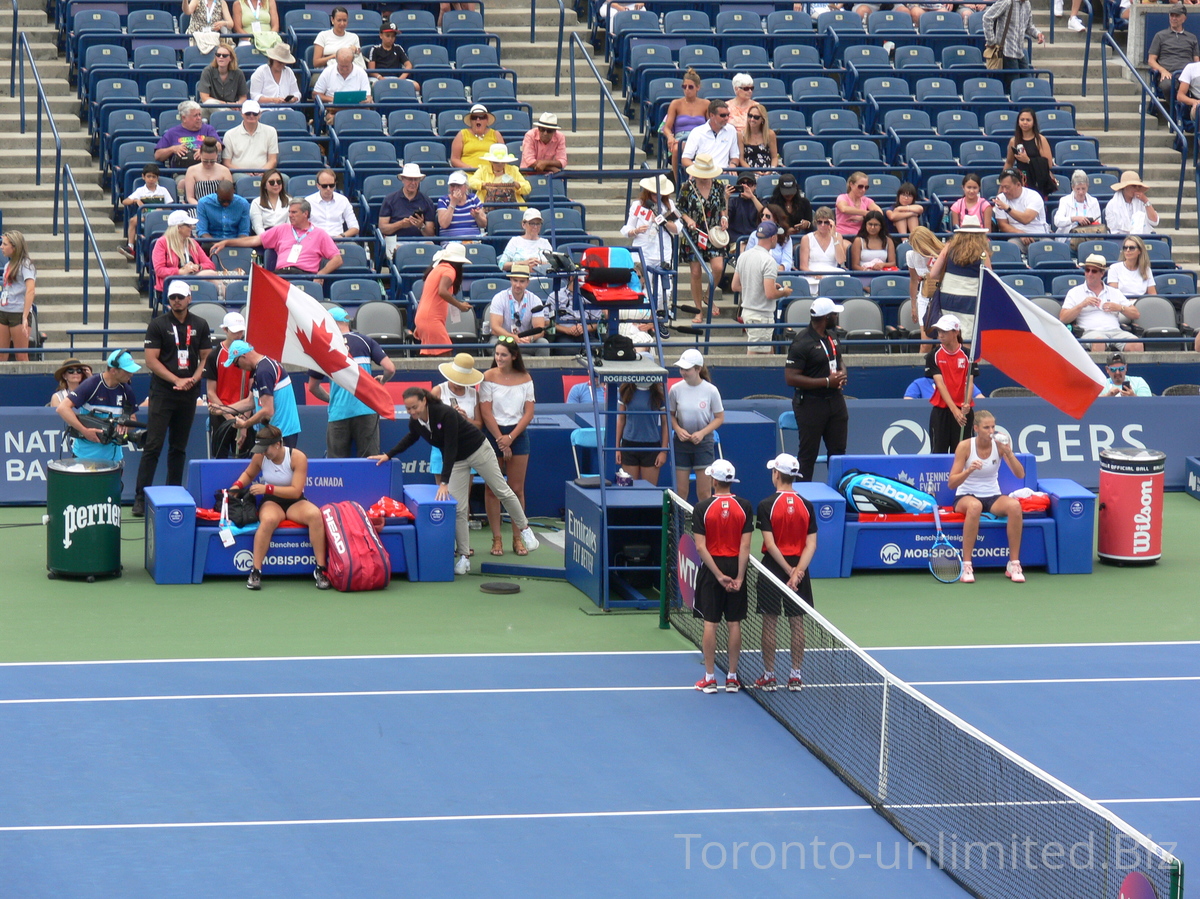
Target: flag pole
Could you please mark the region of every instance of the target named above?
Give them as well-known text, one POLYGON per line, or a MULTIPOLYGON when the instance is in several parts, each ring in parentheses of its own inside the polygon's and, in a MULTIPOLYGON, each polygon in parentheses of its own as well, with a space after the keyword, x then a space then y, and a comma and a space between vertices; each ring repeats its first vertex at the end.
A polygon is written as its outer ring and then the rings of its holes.
MULTIPOLYGON (((990 272, 990 268, 982 263, 987 259, 986 253, 981 255, 980 274, 978 280, 977 293, 971 344, 971 351, 968 355, 968 366, 963 408, 965 410, 973 407, 973 367, 978 361, 979 343, 979 316, 984 276, 986 272, 990 272)), ((960 426, 960 443, 965 437, 966 412, 964 411, 964 418, 960 426)))

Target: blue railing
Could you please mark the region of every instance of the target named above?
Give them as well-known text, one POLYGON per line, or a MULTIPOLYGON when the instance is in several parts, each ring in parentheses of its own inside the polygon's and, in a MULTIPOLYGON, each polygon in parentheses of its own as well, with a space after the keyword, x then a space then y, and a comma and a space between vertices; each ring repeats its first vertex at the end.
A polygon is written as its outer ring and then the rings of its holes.
MULTIPOLYGON (((83 234, 86 245, 83 254, 82 323, 88 325, 90 286, 90 251, 95 254, 97 266, 104 285, 103 328, 109 329, 111 306, 111 280, 104 262, 99 243, 88 219, 76 181, 69 165, 63 165, 61 174, 63 182, 62 217, 64 240, 64 271, 70 272, 71 265, 70 226, 69 216, 70 198, 74 197, 83 225, 83 234)), ((57 233, 57 213, 55 219, 55 233, 57 233)))
MULTIPOLYGON (((572 131, 578 130, 576 56, 581 53, 600 89, 601 106, 607 104, 612 110, 615 118, 625 133, 629 147, 629 160, 625 170, 634 170, 636 157, 636 141, 615 99, 603 79, 578 33, 571 34, 572 47, 570 57, 570 76, 572 131)), ((604 141, 606 117, 601 108, 598 115, 597 169, 602 172, 604 168, 604 141)), ((631 201, 631 182, 626 195, 626 207, 631 201)), ((559 93, 556 75, 556 95, 559 93)))
MULTIPOLYGON (((559 94, 561 79, 561 67, 565 28, 565 8, 563 0, 556 0, 559 12, 558 34, 555 73, 555 96, 559 94)), ((536 0, 532 0, 531 8, 530 44, 536 43, 536 23, 537 17, 536 0)))
MULTIPOLYGON (((44 111, 54 139, 55 149, 54 209, 58 208, 61 185, 60 176, 62 165, 62 142, 40 76, 33 58, 26 34, 22 33, 19 35, 20 51, 14 50, 14 69, 19 58, 19 88, 20 132, 25 135, 27 128, 25 93, 25 63, 27 58, 35 82, 37 97, 37 147, 35 161, 35 184, 40 186, 42 179, 42 116, 44 111)), ((10 96, 16 96, 17 80, 10 77, 10 96)), ((14 17, 14 35, 17 25, 14 17)), ((18 38, 14 37, 14 49, 18 38)), ((57 223, 53 233, 57 234, 57 223)))

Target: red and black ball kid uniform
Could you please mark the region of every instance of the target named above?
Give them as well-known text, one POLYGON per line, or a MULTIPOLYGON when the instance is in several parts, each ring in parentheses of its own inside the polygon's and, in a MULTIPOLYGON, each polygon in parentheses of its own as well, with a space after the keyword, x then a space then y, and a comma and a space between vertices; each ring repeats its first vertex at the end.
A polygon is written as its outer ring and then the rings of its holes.
MULTIPOLYGON (((693 511, 693 533, 705 536, 706 548, 720 571, 730 577, 737 578, 742 535, 753 531, 753 511, 747 500, 731 494, 717 494, 698 504, 693 511)), ((694 614, 707 622, 719 622, 723 616, 729 622, 742 621, 747 615, 747 594, 745 581, 738 591, 729 592, 719 583, 707 565, 701 565, 696 584, 694 614)))
MULTIPOLYGON (((978 377, 978 363, 970 364, 961 344, 954 353, 948 352, 943 346, 939 346, 927 353, 925 363, 925 375, 931 379, 941 374, 948 392, 957 406, 963 407, 966 395, 968 370, 972 370, 974 376, 978 377)), ((963 435, 971 436, 973 424, 973 408, 967 407, 965 426, 960 426, 949 409, 939 390, 935 388, 930 400, 931 408, 929 434, 932 453, 953 453, 963 435)))
MULTIPOLYGON (((777 493, 759 503, 757 514, 758 526, 761 531, 772 533, 774 541, 790 566, 796 565, 807 544, 809 536, 817 533, 817 524, 813 507, 807 499, 792 491, 777 493)), ((780 615, 781 605, 779 591, 764 579, 759 581, 758 597, 756 610, 759 614, 780 615)), ((791 573, 782 569, 771 555, 764 551, 763 566, 786 585, 791 573)), ((796 588, 797 594, 812 606, 813 600, 810 576, 807 570, 796 588)), ((800 607, 793 602, 788 602, 784 610, 789 617, 802 614, 800 607)))

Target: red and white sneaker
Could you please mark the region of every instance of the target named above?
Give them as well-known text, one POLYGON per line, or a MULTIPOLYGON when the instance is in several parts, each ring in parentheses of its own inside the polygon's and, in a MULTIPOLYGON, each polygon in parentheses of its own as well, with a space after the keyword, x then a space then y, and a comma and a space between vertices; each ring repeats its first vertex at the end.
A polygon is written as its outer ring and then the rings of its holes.
POLYGON ((970 584, 975 582, 972 562, 964 562, 960 579, 962 583, 970 584))
POLYGON ((731 674, 726 678, 725 691, 728 693, 738 693, 741 687, 739 678, 735 674, 731 674))
POLYGON ((777 690, 778 686, 776 679, 774 675, 765 675, 760 677, 755 681, 754 688, 768 692, 773 692, 777 690))
POLYGON ((715 676, 706 676, 695 683, 695 689, 704 693, 713 694, 718 691, 718 685, 715 676))
POLYGON ((1007 565, 1005 574, 1013 583, 1024 583, 1026 579, 1023 573, 1022 567, 1020 561, 1010 561, 1007 565))
POLYGON ((788 681, 787 687, 789 691, 796 692, 801 691, 803 687, 803 683, 801 677, 790 677, 788 681))

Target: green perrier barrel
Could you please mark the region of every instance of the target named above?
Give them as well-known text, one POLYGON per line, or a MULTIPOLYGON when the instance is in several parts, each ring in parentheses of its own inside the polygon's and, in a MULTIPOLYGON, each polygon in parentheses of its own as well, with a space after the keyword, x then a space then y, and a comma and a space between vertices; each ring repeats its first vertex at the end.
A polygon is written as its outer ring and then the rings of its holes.
POLYGON ((108 461, 79 459, 52 460, 47 467, 47 566, 49 577, 66 576, 91 578, 102 575, 121 575, 121 519, 122 465, 108 461))

